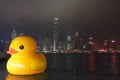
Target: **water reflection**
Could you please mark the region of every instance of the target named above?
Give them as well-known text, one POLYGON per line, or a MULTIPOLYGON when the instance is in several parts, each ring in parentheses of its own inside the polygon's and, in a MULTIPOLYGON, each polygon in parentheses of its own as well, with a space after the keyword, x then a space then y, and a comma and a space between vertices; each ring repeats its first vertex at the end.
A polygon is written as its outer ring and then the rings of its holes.
POLYGON ((88 67, 90 71, 92 71, 96 69, 95 60, 95 56, 94 55, 90 55, 89 58, 89 62, 88 67))
POLYGON ((117 78, 118 74, 118 69, 117 60, 118 62, 116 55, 114 53, 112 56, 111 68, 112 74, 114 78, 117 78))
POLYGON ((89 58, 88 61, 89 59, 88 68, 89 72, 90 70, 89 79, 91 80, 95 80, 95 76, 96 77, 94 73, 96 73, 94 71, 96 70, 95 57, 95 55, 91 54, 90 56, 89 54, 89 58))
POLYGON ((7 72, 5 66, 5 62, 3 65, 2 63, 0 64, 4 66, 0 66, 0 79, 3 80, 120 80, 120 54, 111 54, 107 53, 109 54, 46 54, 48 63, 47 65, 47 69, 45 73, 43 74, 34 75, 30 76, 17 76, 9 74, 7 72))
POLYGON ((21 75, 16 75, 8 74, 5 80, 46 80, 46 74, 44 72, 43 74, 32 75, 26 76, 21 76, 23 75, 19 76, 21 75))

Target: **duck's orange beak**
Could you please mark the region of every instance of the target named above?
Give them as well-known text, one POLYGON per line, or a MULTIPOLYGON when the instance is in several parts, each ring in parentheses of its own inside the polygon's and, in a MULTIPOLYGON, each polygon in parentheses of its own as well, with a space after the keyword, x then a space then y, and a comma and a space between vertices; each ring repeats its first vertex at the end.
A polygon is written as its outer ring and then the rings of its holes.
POLYGON ((13 48, 11 48, 6 52, 9 54, 14 54, 18 52, 18 51, 13 48))

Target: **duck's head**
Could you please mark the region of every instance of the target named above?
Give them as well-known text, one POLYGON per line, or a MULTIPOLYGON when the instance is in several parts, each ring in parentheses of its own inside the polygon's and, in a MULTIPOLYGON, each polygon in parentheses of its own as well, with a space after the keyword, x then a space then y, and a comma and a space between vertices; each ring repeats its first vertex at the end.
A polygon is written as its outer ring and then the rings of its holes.
POLYGON ((26 55, 30 55, 35 53, 36 49, 36 42, 32 37, 26 36, 21 36, 14 38, 10 44, 9 50, 7 52, 8 54, 15 55, 22 55, 20 54, 24 55, 22 54, 26 55))

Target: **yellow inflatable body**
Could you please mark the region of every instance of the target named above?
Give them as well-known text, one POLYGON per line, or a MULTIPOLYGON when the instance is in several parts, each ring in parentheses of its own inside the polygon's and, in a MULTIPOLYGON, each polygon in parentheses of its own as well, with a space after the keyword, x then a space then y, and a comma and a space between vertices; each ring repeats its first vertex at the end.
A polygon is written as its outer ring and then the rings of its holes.
POLYGON ((46 59, 45 55, 41 53, 36 53, 36 42, 33 38, 26 36, 18 36, 20 37, 16 37, 15 40, 14 38, 10 45, 9 50, 6 52, 9 54, 11 54, 11 56, 7 63, 7 69, 9 73, 17 75, 30 75, 34 74, 43 73, 45 71, 47 62, 46 59))

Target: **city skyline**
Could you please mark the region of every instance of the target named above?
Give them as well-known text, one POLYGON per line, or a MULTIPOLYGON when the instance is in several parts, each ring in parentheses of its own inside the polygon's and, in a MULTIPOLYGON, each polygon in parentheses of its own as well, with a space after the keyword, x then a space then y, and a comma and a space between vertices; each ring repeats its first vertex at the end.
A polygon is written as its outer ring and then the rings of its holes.
POLYGON ((107 39, 114 38, 119 40, 120 39, 119 35, 120 35, 119 29, 120 25, 120 17, 119 12, 120 14, 119 6, 120 8, 119 1, 117 0, 105 0, 107 1, 102 0, 98 0, 94 1, 95 0, 88 1, 90 0, 83 1, 85 0, 80 1, 76 0, 64 0, 66 1, 60 0, 50 0, 52 1, 47 0, 43 1, 44 0, 34 0, 36 1, 28 0, 24 0, 18 1, 14 0, 8 1, 4 0, 6 1, 0 1, 0 33, 2 33, 8 36, 12 31, 15 28, 17 32, 21 33, 30 34, 44 36, 53 36, 53 18, 55 17, 59 17, 60 19, 61 34, 68 35, 73 35, 75 31, 78 31, 80 35, 80 36, 84 37, 85 35, 87 37, 91 35, 95 37, 97 39, 103 39, 103 40, 107 38, 107 39))

